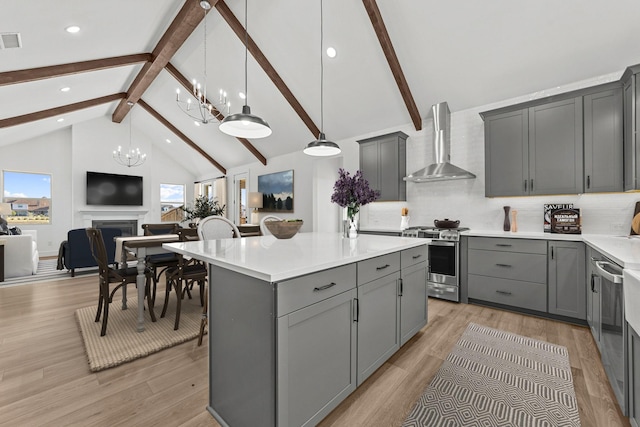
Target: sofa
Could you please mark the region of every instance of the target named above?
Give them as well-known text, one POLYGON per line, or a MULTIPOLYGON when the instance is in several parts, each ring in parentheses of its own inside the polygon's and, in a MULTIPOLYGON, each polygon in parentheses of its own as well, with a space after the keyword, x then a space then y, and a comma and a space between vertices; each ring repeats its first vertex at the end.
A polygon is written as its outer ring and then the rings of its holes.
POLYGON ((16 277, 33 275, 37 273, 39 257, 37 246, 37 230, 22 230, 22 235, 4 235, 0 236, 5 241, 4 260, 4 267, 5 279, 16 277))
MULTIPOLYGON (((90 246, 88 237, 84 228, 74 229, 68 231, 67 240, 62 243, 59 255, 58 265, 58 269, 62 269, 62 266, 71 272, 71 276, 74 277, 76 268, 97 267, 97 263, 93 257, 90 246)), ((108 262, 110 264, 114 263, 115 249, 115 237, 122 236, 122 230, 114 228, 101 228, 107 254, 108 262)))

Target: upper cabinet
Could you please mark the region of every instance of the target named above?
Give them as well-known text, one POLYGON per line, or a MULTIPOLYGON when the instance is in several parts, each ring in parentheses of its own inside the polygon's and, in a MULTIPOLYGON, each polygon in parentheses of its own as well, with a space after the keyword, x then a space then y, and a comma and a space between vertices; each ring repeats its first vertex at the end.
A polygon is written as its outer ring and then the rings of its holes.
POLYGON ((480 114, 485 122, 485 197, 567 194, 579 194, 585 192, 622 191, 622 101, 620 85, 616 83, 586 89, 480 114))
POLYGON ((359 145, 360 157, 360 169, 372 188, 380 191, 381 195, 377 201, 406 201, 406 183, 403 179, 406 174, 406 140, 409 135, 399 131, 393 133, 357 141, 359 145))
POLYGON ((640 88, 637 81, 640 70, 640 64, 627 68, 622 78, 623 88, 624 122, 624 191, 640 189, 640 151, 637 147, 638 143, 638 126, 640 111, 638 104, 640 101, 640 88))

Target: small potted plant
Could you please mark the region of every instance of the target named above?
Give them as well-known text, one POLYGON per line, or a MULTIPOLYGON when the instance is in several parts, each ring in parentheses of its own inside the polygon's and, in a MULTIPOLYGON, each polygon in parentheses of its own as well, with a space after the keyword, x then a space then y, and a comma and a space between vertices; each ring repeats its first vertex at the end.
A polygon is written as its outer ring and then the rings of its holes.
POLYGON ((197 226, 200 219, 215 215, 220 216, 224 215, 224 212, 226 205, 220 205, 217 199, 208 197, 203 195, 198 197, 194 200, 193 207, 184 206, 180 208, 185 213, 185 220, 194 221, 189 224, 192 228, 197 226))

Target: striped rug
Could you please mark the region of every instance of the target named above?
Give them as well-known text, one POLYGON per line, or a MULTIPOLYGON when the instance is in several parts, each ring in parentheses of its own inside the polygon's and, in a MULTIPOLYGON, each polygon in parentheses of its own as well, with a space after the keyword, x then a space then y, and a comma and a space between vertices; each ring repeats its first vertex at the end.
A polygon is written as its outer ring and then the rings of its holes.
MULTIPOLYGON (((127 299, 128 310, 121 310, 121 300, 113 302, 110 307, 106 336, 100 336, 101 322, 94 322, 98 305, 79 309, 75 313, 85 346, 90 370, 94 372, 117 366, 123 363, 137 359, 198 337, 202 312, 196 290, 193 299, 184 298, 182 305, 179 329, 174 332, 175 310, 176 303, 174 294, 171 295, 167 312, 164 318, 160 318, 163 301, 157 299, 155 309, 157 322, 153 322, 145 309, 145 330, 139 333, 136 329, 137 321, 137 297, 131 297, 127 299)), ((117 292, 114 300, 121 295, 117 292)))
POLYGON ((451 352, 404 422, 403 427, 416 426, 432 427, 515 426, 556 426, 579 427, 580 422, 567 349, 564 347, 471 323, 451 352))

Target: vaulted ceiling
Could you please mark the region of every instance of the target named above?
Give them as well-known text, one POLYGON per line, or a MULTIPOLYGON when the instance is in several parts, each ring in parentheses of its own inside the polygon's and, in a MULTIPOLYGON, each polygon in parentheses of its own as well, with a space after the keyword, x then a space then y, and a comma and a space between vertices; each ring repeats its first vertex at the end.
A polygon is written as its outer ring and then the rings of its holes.
MULTIPOLYGON (((132 113, 135 132, 143 132, 162 150, 183 161, 198 175, 225 173, 226 169, 257 161, 267 164, 270 157, 302 150, 320 129, 320 0, 248 0, 248 101, 253 113, 267 120, 274 132, 269 138, 250 140, 235 139, 220 132, 216 122, 197 127, 175 104, 176 88, 185 96, 191 79, 204 79, 204 11, 197 0, 111 0, 107 2, 80 0, 5 0, 0 7, 0 34, 20 33, 21 48, 0 45, 0 145, 15 143, 103 115, 117 123, 128 124, 132 113), (64 29, 77 24, 81 31, 70 35, 64 29), (130 113, 126 100, 137 104, 130 113)), ((640 3, 635 0, 541 0, 437 1, 415 0, 324 0, 324 47, 334 46, 339 54, 334 58, 324 57, 324 132, 334 142, 410 122, 419 131, 431 105, 446 100, 453 112, 618 71, 640 61, 637 39, 640 3)), ((244 0, 209 0, 213 7, 207 15, 207 84, 209 100, 217 101, 219 88, 228 92, 232 113, 239 112, 244 101, 237 94, 244 89, 244 0)))

